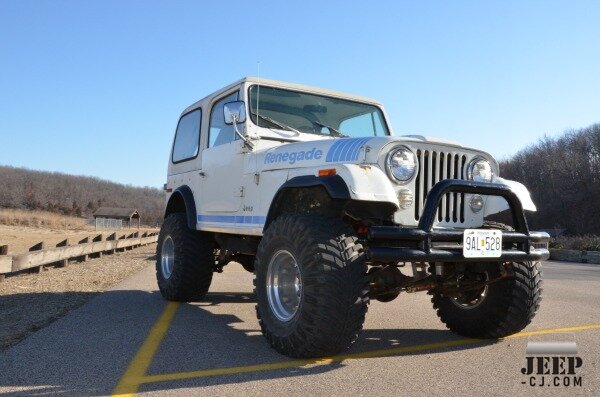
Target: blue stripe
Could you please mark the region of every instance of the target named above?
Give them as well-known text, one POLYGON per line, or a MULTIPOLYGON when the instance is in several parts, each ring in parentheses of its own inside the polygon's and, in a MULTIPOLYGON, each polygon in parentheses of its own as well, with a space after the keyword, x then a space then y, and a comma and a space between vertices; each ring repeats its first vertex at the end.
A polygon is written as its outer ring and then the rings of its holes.
POLYGON ((329 154, 331 154, 330 160, 326 160, 326 162, 335 162, 339 160, 339 157, 340 153, 348 142, 348 139, 342 138, 337 141, 330 149, 328 153, 329 154))
POLYGON ((357 161, 359 156, 361 147, 362 147, 371 139, 369 138, 364 138, 357 144, 354 153, 353 151, 353 156, 349 159, 347 160, 352 161, 357 161))
POLYGON ((330 162, 335 161, 334 158, 334 154, 337 149, 340 145, 344 144, 344 140, 342 139, 335 141, 333 145, 330 148, 327 154, 326 158, 326 162, 330 162))
POLYGON ((352 139, 348 139, 343 148, 338 154, 337 158, 336 156, 336 161, 344 161, 347 155, 350 153, 355 142, 356 141, 352 139))
POLYGON ((352 145, 351 143, 350 149, 347 153, 346 156, 341 159, 343 161, 352 161, 357 159, 360 147, 368 140, 364 138, 360 139, 353 140, 352 145))
POLYGON ((351 147, 355 140, 351 139, 346 139, 341 149, 340 148, 334 156, 334 161, 343 161, 349 148, 351 147))
POLYGON ((267 221, 265 216, 255 216, 233 215, 197 215, 197 222, 227 223, 230 224, 254 224, 256 225, 263 224, 267 221))
POLYGON ((356 161, 358 158, 360 152, 360 148, 372 138, 368 137, 366 138, 342 138, 336 141, 330 148, 327 153, 325 162, 352 161, 356 161))

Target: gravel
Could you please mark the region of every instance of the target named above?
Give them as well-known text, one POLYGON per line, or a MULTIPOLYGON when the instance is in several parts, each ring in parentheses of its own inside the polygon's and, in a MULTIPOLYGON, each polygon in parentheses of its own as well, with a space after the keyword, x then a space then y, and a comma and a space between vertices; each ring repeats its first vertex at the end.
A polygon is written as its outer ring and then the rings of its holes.
POLYGON ((66 314, 130 275, 154 263, 155 243, 129 251, 109 255, 79 263, 72 262, 65 268, 48 267, 37 274, 21 274, 9 277, 0 282, 0 351, 12 346, 32 333, 66 314))

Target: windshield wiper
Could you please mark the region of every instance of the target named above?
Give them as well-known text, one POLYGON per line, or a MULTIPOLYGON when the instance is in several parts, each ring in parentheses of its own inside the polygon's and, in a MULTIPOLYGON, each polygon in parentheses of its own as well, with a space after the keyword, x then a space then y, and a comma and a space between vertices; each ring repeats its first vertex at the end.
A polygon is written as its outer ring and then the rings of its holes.
POLYGON ((323 127, 329 129, 331 135, 338 137, 349 137, 346 135, 341 133, 341 132, 334 128, 317 121, 313 121, 311 122, 321 127, 323 127))
POLYGON ((258 113, 252 112, 251 113, 251 114, 268 122, 280 128, 281 129, 290 131, 295 133, 300 136, 301 132, 296 129, 273 119, 267 116, 256 114, 258 113))

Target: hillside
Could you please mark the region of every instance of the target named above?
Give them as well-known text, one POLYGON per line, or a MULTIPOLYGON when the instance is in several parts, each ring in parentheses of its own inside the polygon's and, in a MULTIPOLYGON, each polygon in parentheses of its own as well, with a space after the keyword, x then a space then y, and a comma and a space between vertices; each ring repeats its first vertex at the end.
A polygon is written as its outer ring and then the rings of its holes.
MULTIPOLYGON (((545 229, 554 228, 565 229, 568 234, 600 234, 600 213, 598 206, 600 195, 600 123, 586 128, 566 131, 563 135, 556 138, 545 137, 500 163, 501 177, 520 181, 530 190, 532 197, 538 208, 538 212, 527 214, 533 229, 545 229)), ((45 172, 5 166, 0 166, 0 208, 11 208, 46 211, 68 215, 88 217, 100 206, 135 207, 140 211, 143 223, 153 226, 162 221, 164 202, 164 193, 158 189, 146 187, 135 187, 114 183, 96 178, 45 172)))
POLYGON ((565 229, 568 234, 600 234, 600 211, 598 207, 600 200, 600 124, 595 124, 586 128, 566 131, 562 136, 555 138, 545 137, 535 144, 528 147, 517 153, 511 158, 500 163, 501 176, 521 182, 530 190, 532 198, 538 209, 536 213, 527 214, 533 228, 554 228, 565 229))
POLYGON ((75 216, 89 217, 98 208, 102 206, 117 207, 136 207, 140 213, 143 224, 154 225, 162 221, 164 202, 164 193, 159 189, 147 187, 136 187, 114 183, 94 177, 76 176, 52 172, 35 171, 26 169, 7 166, 0 166, 0 180, 2 184, 0 191, 0 208, 12 208, 32 210, 41 210, 75 216))

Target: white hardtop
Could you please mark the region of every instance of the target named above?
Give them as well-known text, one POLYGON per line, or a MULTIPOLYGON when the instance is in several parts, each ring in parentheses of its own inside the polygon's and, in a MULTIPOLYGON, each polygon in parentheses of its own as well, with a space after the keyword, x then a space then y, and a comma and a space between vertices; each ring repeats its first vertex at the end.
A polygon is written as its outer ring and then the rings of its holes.
MULTIPOLYGON (((249 85, 258 84, 266 86, 305 92, 365 103, 377 106, 382 109, 387 120, 383 104, 380 102, 371 98, 312 86, 269 79, 248 76, 234 82, 218 90, 196 102, 183 111, 182 115, 201 107, 210 105, 211 101, 236 87, 246 83, 249 85)), ((455 141, 434 137, 412 134, 407 135, 396 135, 393 141, 418 142, 422 142, 452 146, 458 148, 477 150, 477 149, 463 145, 455 141)), ((321 136, 313 134, 303 133, 299 136, 290 136, 285 138, 290 142, 296 142, 326 140, 333 139, 329 136, 321 136)), ((388 128, 391 138, 395 135, 392 127, 388 119, 388 128)))
POLYGON ((382 103, 371 98, 316 87, 293 83, 254 77, 245 77, 220 89, 207 96, 191 105, 182 112, 182 115, 202 106, 208 103, 214 98, 219 96, 237 86, 245 83, 252 84, 256 84, 298 91, 305 92, 355 101, 375 105, 381 107, 382 103))

